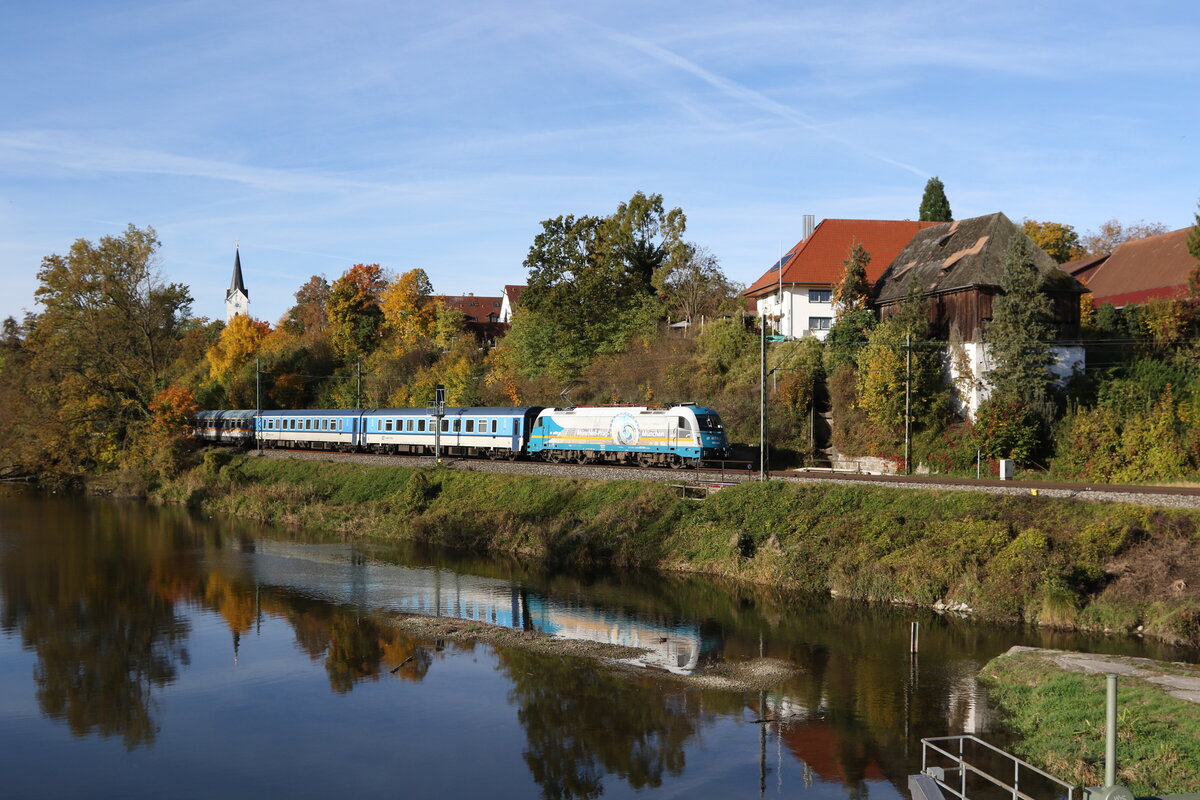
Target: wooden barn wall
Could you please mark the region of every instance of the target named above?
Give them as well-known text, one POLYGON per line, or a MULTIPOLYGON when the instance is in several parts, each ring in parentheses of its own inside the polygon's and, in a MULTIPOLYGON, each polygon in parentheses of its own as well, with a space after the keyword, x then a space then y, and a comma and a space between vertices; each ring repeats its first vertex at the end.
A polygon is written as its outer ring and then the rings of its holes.
MULTIPOLYGON (((969 288, 928 297, 929 315, 933 338, 950 340, 952 329, 962 341, 983 341, 982 332, 993 317, 993 303, 996 296, 1000 294, 998 287, 983 286, 969 288)), ((1080 315, 1079 294, 1071 292, 1050 292, 1052 307, 1052 323, 1055 339, 1076 339, 1079 335, 1080 315)), ((886 320, 896 313, 900 303, 890 303, 880 307, 880 317, 886 320)))

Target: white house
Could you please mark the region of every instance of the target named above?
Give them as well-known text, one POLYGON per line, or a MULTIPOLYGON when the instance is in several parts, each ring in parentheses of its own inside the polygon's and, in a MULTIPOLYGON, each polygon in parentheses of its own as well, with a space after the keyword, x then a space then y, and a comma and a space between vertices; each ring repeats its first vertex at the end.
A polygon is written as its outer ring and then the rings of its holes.
POLYGON ((513 314, 521 294, 527 287, 523 285, 505 285, 503 289, 499 317, 498 321, 504 323, 511 323, 513 314))
POLYGON ((906 221, 825 219, 813 228, 811 215, 805 215, 805 236, 743 293, 756 302, 756 311, 771 320, 771 330, 791 340, 808 336, 824 339, 836 317, 831 291, 844 275, 844 263, 855 245, 862 245, 872 258, 866 270, 868 282, 873 285, 887 266, 919 231, 936 223, 906 221))

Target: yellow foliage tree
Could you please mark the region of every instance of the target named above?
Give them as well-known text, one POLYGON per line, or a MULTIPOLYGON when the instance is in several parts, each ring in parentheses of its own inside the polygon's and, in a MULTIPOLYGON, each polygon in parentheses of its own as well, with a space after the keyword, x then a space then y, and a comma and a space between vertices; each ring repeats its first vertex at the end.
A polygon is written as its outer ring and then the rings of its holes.
POLYGON ((218 340, 207 352, 206 356, 210 369, 210 376, 215 380, 224 380, 246 363, 254 356, 262 342, 271 331, 268 323, 251 319, 248 315, 236 315, 222 332, 218 340))
POLYGON ((435 318, 435 307, 432 297, 432 286, 424 270, 418 268, 403 273, 389 283, 382 295, 380 303, 384 314, 384 329, 392 347, 397 350, 407 350, 413 347, 418 340, 432 336, 435 318))
POLYGON ((1057 263, 1062 264, 1079 256, 1079 236, 1071 225, 1055 222, 1026 219, 1023 223, 1023 231, 1041 249, 1053 258, 1057 263))

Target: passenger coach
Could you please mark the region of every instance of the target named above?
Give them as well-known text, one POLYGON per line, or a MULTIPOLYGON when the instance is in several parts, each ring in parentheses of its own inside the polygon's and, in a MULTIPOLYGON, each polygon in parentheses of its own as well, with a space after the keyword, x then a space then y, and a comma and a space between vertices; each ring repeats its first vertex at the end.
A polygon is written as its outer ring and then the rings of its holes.
POLYGON ((256 411, 252 410, 205 410, 195 412, 192 418, 192 435, 199 440, 221 444, 229 444, 241 446, 254 444, 256 411))
POLYGON ((524 451, 532 424, 542 407, 461 407, 445 409, 440 421, 427 409, 378 409, 363 413, 364 428, 361 445, 364 449, 384 453, 432 454, 439 443, 444 454, 514 459, 524 451))

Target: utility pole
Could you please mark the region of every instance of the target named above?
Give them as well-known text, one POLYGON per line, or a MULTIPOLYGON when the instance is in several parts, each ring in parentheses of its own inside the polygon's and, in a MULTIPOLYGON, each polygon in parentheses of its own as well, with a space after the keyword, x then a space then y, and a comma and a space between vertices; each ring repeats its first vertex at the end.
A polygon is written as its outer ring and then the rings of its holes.
MULTIPOLYGON (((256 357, 256 417, 255 426, 257 427, 258 423, 258 419, 261 415, 261 371, 260 369, 261 359, 256 357)), ((261 449, 261 441, 256 435, 255 438, 258 449, 261 449)))
POLYGON ((764 481, 768 480, 768 453, 767 430, 767 362, 766 315, 762 314, 760 318, 760 452, 760 480, 764 481))
POLYGON ((905 403, 905 452, 904 456, 905 468, 905 474, 911 474, 911 387, 911 335, 906 333, 906 340, 905 344, 906 358, 905 403))
POLYGON ((445 388, 443 384, 436 384, 435 389, 434 407, 435 415, 435 463, 440 464, 441 460, 440 434, 441 430, 441 423, 444 416, 445 398, 445 388))

